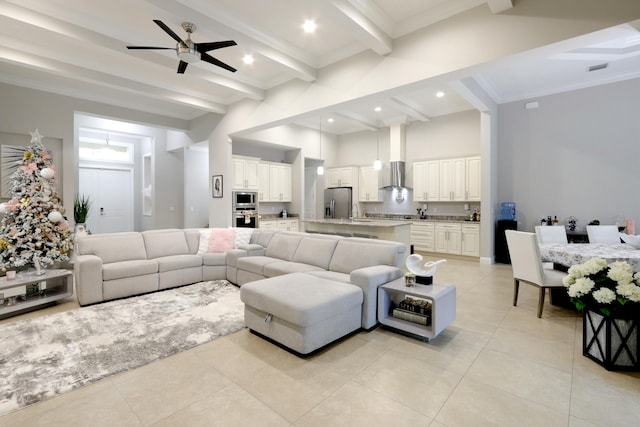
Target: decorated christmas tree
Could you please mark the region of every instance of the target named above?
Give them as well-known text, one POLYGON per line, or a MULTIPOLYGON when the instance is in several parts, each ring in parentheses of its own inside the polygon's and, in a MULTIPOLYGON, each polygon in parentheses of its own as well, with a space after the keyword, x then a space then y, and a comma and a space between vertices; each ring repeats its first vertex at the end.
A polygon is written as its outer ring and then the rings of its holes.
POLYGON ((68 261, 72 245, 72 235, 67 221, 64 216, 65 210, 57 193, 54 184, 56 172, 51 150, 42 145, 42 138, 37 129, 31 133, 31 142, 25 151, 19 166, 14 174, 10 201, 0 205, 0 210, 4 215, 0 223, 0 266, 3 271, 33 265, 37 268, 68 261))

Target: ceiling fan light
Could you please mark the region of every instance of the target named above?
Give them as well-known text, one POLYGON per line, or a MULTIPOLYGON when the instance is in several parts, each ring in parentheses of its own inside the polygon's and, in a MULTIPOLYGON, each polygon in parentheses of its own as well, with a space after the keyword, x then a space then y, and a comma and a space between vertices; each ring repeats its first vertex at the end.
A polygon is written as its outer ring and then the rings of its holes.
POLYGON ((373 164, 373 168, 376 170, 381 170, 382 168, 382 161, 380 159, 376 159, 373 164))
POLYGON ((177 52, 179 59, 189 64, 194 63, 200 61, 200 53, 196 49, 195 44, 185 45, 178 44, 177 52))

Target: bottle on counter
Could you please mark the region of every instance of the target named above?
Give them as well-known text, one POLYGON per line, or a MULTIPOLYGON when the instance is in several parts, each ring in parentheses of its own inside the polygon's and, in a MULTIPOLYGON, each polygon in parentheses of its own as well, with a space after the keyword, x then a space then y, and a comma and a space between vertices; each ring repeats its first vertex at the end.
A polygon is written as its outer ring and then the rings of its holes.
POLYGON ((559 223, 558 218, 557 220, 557 216, 554 216, 554 218, 552 222, 552 225, 558 225, 559 223))

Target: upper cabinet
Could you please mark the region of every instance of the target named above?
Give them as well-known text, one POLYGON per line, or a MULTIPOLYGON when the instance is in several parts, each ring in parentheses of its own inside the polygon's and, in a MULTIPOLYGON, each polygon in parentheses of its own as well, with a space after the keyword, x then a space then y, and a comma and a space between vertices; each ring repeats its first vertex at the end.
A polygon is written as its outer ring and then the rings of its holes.
POLYGON ((237 190, 259 190, 258 179, 258 166, 260 162, 259 159, 237 156, 232 156, 232 189, 237 190))
POLYGON ((288 202, 292 202, 292 168, 290 164, 276 163, 269 163, 269 199, 265 201, 288 202))
POLYGON ((448 159, 440 160, 440 201, 465 201, 466 170, 466 163, 465 158, 454 158, 448 159))
POLYGON ((421 202, 440 201, 440 188, 439 190, 440 175, 439 160, 431 160, 429 161, 414 162, 413 167, 414 187, 413 196, 415 202, 421 202))
POLYGON ((359 168, 359 189, 358 196, 359 202, 372 202, 383 201, 380 194, 380 190, 379 171, 370 166, 359 168))
POLYGON ((326 187, 353 187, 356 180, 358 176, 357 168, 353 167, 341 167, 339 168, 331 168, 327 170, 327 174, 326 187))
POLYGON ((481 201, 481 162, 480 157, 468 157, 466 160, 466 199, 469 201, 481 201))
POLYGON ((438 159, 415 162, 413 164, 413 174, 414 184, 413 199, 417 202, 452 201, 480 201, 480 157, 462 157, 460 158, 438 159))
POLYGON ((260 201, 267 202, 292 202, 292 165, 283 163, 261 162, 259 167, 260 185, 260 189, 259 193, 260 201))

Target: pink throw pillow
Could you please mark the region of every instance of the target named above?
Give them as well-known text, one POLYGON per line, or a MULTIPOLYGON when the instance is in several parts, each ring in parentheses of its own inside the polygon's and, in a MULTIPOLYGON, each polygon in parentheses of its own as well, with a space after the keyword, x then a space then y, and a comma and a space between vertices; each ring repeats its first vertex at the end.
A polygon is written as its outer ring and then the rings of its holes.
POLYGON ((235 242, 235 231, 231 229, 221 228, 214 228, 211 232, 209 242, 208 253, 217 253, 226 252, 234 248, 235 242))

